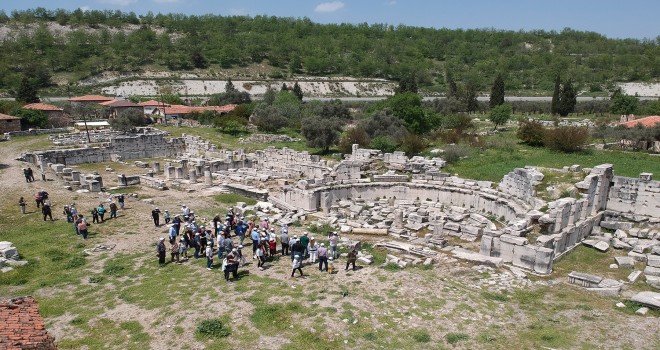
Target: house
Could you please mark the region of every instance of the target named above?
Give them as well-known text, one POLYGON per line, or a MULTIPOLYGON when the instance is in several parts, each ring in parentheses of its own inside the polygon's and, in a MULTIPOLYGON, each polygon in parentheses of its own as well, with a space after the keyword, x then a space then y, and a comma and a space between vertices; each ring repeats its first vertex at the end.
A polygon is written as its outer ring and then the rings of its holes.
POLYGON ((75 103, 94 104, 98 104, 104 102, 112 101, 114 99, 109 97, 98 95, 84 95, 86 96, 82 96, 71 98, 69 98, 68 101, 75 103))
POLYGON ((132 102, 127 100, 112 100, 108 101, 99 103, 99 104, 104 107, 110 108, 110 113, 109 118, 116 118, 120 113, 124 111, 133 109, 143 112, 143 107, 138 104, 132 102))
POLYGON ((19 131, 21 130, 21 127, 20 118, 14 116, 3 114, 0 113, 0 133, 4 133, 8 132, 19 131))
POLYGON ((629 120, 624 122, 620 123, 620 125, 628 128, 632 128, 636 127, 640 125, 645 128, 648 128, 653 127, 657 125, 660 125, 660 116, 649 116, 642 118, 629 120))
POLYGON ((172 105, 169 107, 164 108, 165 117, 169 119, 178 118, 185 118, 189 114, 195 112, 201 113, 205 111, 214 111, 220 114, 225 114, 231 112, 238 106, 234 104, 230 104, 228 105, 220 106, 216 106, 194 107, 182 105, 172 105))
POLYGON ((171 107, 171 105, 166 103, 154 100, 148 100, 150 101, 146 101, 138 103, 138 105, 142 105, 143 109, 145 115, 154 115, 154 114, 162 116, 163 115, 163 111, 162 110, 167 107, 171 107))
POLYGON ((49 124, 53 127, 66 127, 71 125, 72 120, 69 116, 65 114, 64 110, 56 106, 43 103, 31 103, 23 106, 24 109, 37 110, 43 112, 48 118, 49 124))

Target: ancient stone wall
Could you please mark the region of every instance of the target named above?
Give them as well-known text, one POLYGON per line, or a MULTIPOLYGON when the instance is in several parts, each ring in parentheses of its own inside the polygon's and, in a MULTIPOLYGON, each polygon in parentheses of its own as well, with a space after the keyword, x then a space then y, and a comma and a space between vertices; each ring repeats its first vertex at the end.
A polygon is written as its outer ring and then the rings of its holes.
POLYGON ((536 197, 535 186, 539 184, 543 179, 544 175, 534 168, 516 168, 511 172, 504 176, 498 187, 500 191, 504 192, 521 199, 527 203, 534 207, 539 207, 539 202, 536 197))
POLYGON ((276 177, 299 179, 303 178, 310 179, 324 178, 332 172, 332 164, 330 164, 316 155, 310 155, 309 152, 300 152, 286 148, 278 149, 270 147, 256 152, 255 153, 256 169, 259 171, 268 171, 276 177))
POLYGON ((660 216, 660 181, 656 181, 652 180, 652 174, 648 173, 643 173, 637 178, 630 178, 615 176, 607 200, 606 208, 609 210, 641 216, 649 216, 656 217, 660 216))

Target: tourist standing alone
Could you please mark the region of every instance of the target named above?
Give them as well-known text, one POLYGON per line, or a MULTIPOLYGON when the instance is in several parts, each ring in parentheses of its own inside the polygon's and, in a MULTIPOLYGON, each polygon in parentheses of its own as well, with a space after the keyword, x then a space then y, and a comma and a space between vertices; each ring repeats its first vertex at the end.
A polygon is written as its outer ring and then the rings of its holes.
POLYGON ((164 244, 165 238, 161 237, 157 246, 157 254, 159 259, 159 263, 162 267, 165 263, 166 249, 165 242, 164 244))
POLYGON ((26 214, 26 203, 24 199, 24 197, 20 197, 18 204, 19 204, 20 208, 22 214, 26 214))
POLYGON ((155 226, 157 227, 159 226, 160 212, 159 208, 157 207, 153 209, 151 213, 153 220, 155 226))

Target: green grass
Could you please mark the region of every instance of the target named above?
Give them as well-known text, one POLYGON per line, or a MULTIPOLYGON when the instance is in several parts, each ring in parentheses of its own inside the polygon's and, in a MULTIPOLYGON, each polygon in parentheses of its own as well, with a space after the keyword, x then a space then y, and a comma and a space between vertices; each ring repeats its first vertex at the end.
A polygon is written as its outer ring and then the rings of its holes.
POLYGON ((255 327, 261 332, 268 335, 276 335, 289 329, 289 326, 296 324, 295 320, 304 310, 303 305, 297 302, 283 303, 275 303, 269 304, 266 302, 256 302, 255 309, 250 317, 250 319, 255 327))
POLYGON ((452 344, 452 345, 462 341, 465 341, 470 339, 470 335, 463 333, 456 333, 452 332, 445 335, 445 340, 446 338, 447 343, 452 344))
POLYGON ((643 153, 614 151, 588 150, 583 152, 566 154, 556 152, 543 148, 536 148, 518 144, 515 151, 511 152, 505 150, 489 149, 482 152, 474 151, 471 156, 454 164, 449 165, 443 170, 465 178, 498 182, 508 173, 515 168, 520 168, 528 165, 555 168, 561 168, 569 165, 578 164, 584 167, 591 167, 602 164, 614 164, 614 175, 637 178, 641 172, 660 173, 660 161, 657 157, 643 153))
POLYGON ((216 202, 229 205, 234 205, 238 202, 244 202, 248 205, 253 205, 257 203, 257 200, 244 196, 236 194, 230 193, 220 194, 215 196, 214 198, 216 202))

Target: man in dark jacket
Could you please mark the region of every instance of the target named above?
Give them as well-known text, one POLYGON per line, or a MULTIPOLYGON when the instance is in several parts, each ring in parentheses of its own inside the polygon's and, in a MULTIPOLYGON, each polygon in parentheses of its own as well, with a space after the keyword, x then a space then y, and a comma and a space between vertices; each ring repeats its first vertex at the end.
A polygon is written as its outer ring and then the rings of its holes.
POLYGON ((157 246, 157 252, 159 259, 159 263, 161 266, 165 264, 166 249, 165 242, 164 244, 165 238, 161 237, 157 246))
POLYGON ((349 267, 350 264, 352 264, 352 269, 354 272, 356 268, 355 264, 357 259, 357 252, 354 246, 353 247, 352 245, 351 250, 348 255, 348 258, 345 270, 347 271, 349 267))
POLYGON ((160 211, 158 207, 157 207, 153 209, 151 213, 155 226, 158 227, 159 225, 160 211))
POLYGON ((300 241, 301 240, 296 239, 295 243, 291 246, 291 256, 292 262, 296 255, 299 255, 301 257, 300 260, 302 260, 302 256, 303 252, 304 252, 304 248, 300 241))

